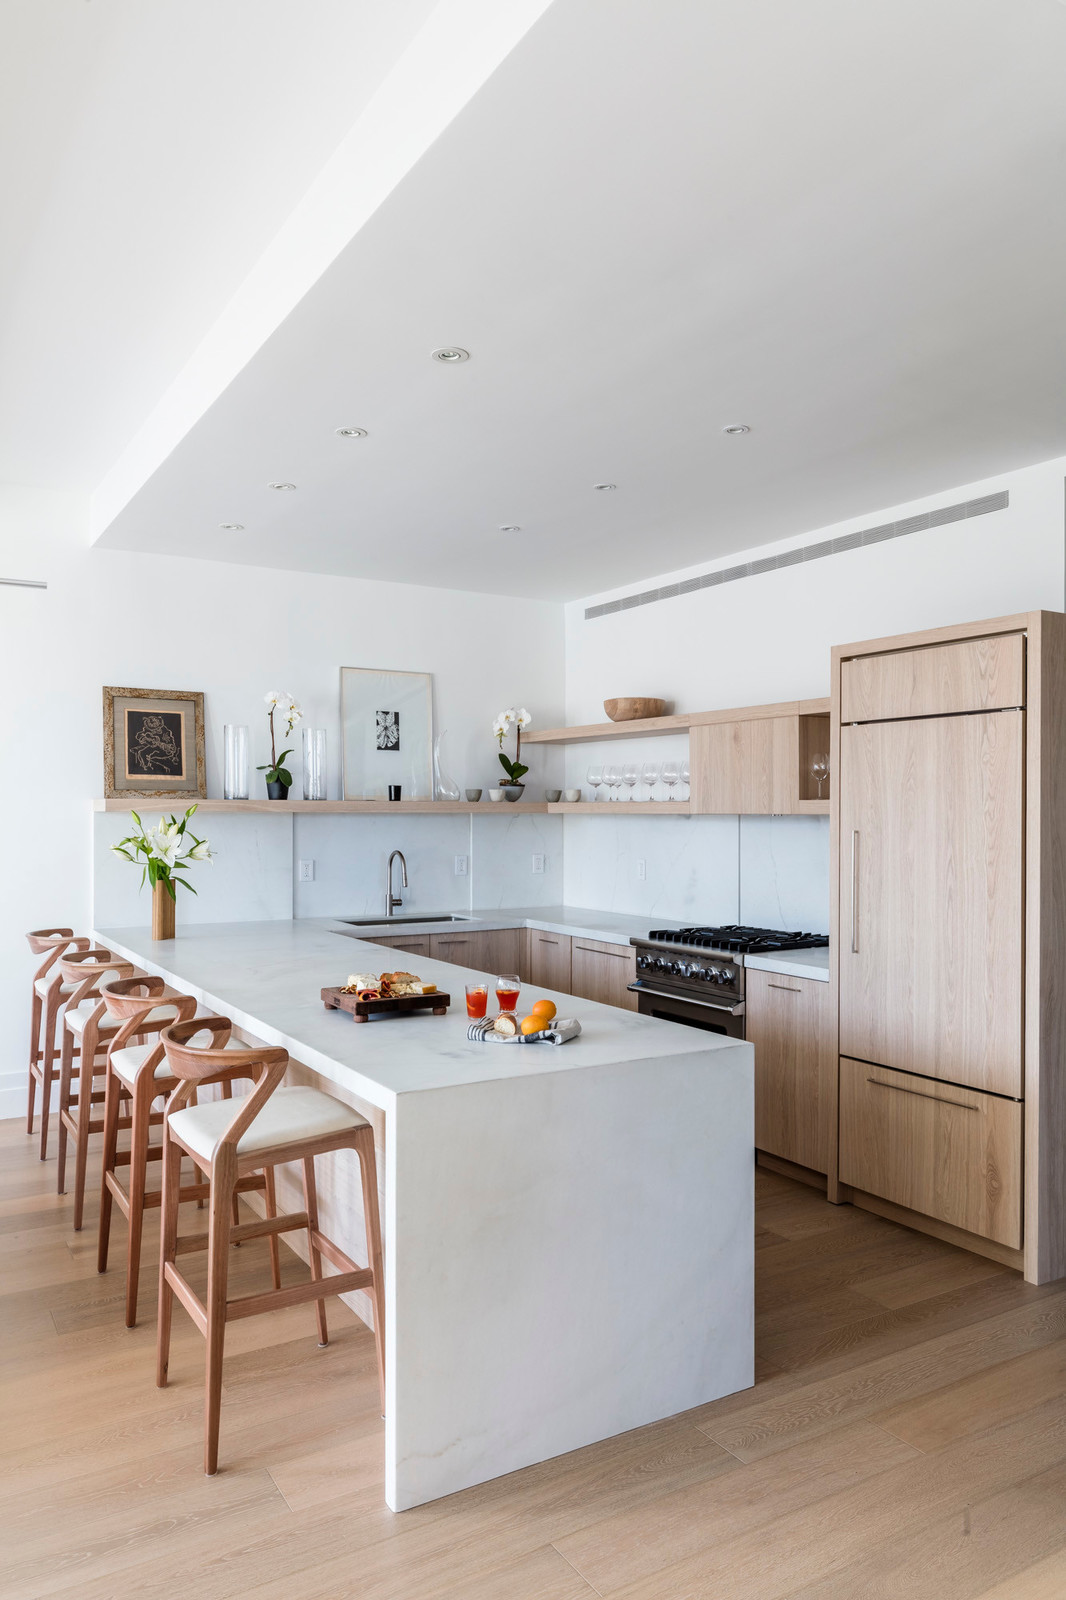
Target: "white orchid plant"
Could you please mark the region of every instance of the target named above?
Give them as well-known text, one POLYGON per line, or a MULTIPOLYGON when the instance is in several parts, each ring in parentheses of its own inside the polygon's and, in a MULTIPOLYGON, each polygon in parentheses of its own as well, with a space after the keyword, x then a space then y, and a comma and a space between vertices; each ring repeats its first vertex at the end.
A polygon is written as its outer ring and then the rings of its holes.
POLYGON ((286 757, 292 753, 291 747, 283 750, 279 756, 276 751, 275 725, 274 720, 276 712, 286 720, 285 737, 290 735, 303 714, 298 704, 290 694, 271 691, 263 697, 267 706, 271 741, 271 763, 256 767, 265 773, 266 783, 280 783, 288 787, 292 787, 293 777, 284 765, 286 757))
POLYGON ((153 890, 158 882, 163 882, 172 900, 176 900, 176 885, 181 884, 195 894, 194 886, 178 874, 186 870, 191 862, 211 862, 213 858, 208 841, 195 836, 187 826, 197 807, 195 803, 186 812, 180 821, 172 814, 168 820, 161 817, 155 826, 146 828, 136 811, 130 812, 139 832, 130 835, 111 847, 114 853, 135 864, 143 864, 141 887, 147 879, 153 890))
POLYGON ((524 708, 508 708, 497 715, 493 723, 493 730, 500 746, 499 760, 507 775, 506 783, 519 783, 528 771, 528 766, 521 763, 521 741, 522 731, 530 725, 532 720, 530 713, 524 708), (513 726, 516 734, 516 752, 513 761, 503 751, 504 740, 513 726))

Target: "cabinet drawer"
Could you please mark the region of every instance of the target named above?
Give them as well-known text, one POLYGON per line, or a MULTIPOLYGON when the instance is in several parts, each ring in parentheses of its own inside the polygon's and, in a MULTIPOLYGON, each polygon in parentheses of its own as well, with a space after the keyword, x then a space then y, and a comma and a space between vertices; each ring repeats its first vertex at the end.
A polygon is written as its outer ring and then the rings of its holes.
POLYGON ((371 942, 396 949, 405 953, 421 956, 430 957, 431 953, 430 935, 412 935, 408 936, 393 936, 376 938, 371 942))
POLYGON ((784 976, 750 968, 746 972, 746 1038, 755 1048, 755 1147, 821 1173, 828 1172, 834 1072, 836 1067, 835 1020, 828 982, 784 976))
POLYGON ((1024 705, 1024 634, 1009 634, 936 646, 847 659, 841 663, 841 722, 848 723, 993 710, 1024 705))
POLYGON ((620 946, 574 937, 571 942, 571 989, 575 996, 631 1010, 637 1010, 637 997, 628 991, 628 986, 635 978, 635 950, 630 946, 620 946))
POLYGON ((839 1170, 841 1182, 1012 1248, 1021 1246, 1022 1103, 843 1057, 840 1061, 839 1170))
POLYGON ((529 971, 528 980, 531 984, 567 993, 571 991, 571 936, 534 929, 529 931, 529 971))

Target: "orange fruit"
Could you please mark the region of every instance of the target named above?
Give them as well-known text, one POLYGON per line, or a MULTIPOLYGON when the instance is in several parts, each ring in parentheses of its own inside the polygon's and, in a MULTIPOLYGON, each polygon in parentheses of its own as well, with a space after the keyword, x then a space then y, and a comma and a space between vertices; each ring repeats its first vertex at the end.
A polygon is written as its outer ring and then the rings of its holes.
POLYGON ((555 1018, 557 1011, 556 1005, 548 999, 540 999, 532 1005, 532 1014, 540 1014, 544 1019, 543 1026, 555 1018))
POLYGON ((520 1031, 524 1036, 540 1031, 545 1025, 545 1020, 542 1014, 534 1012, 523 1019, 520 1025, 520 1031))

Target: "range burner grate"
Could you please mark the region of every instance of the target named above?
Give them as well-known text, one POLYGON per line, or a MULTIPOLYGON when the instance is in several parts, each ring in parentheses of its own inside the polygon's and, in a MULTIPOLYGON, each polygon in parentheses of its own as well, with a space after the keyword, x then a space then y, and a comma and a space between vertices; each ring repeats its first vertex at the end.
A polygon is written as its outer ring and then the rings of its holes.
POLYGON ((649 930, 649 939, 660 943, 710 949, 729 953, 756 954, 828 946, 828 936, 798 931, 785 931, 738 925, 724 925, 671 929, 649 930))

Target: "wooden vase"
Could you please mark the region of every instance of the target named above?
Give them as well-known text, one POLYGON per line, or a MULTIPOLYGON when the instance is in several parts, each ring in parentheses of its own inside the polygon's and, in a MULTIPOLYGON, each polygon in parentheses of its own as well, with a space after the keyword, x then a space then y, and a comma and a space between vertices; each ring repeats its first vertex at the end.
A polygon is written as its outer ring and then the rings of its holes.
POLYGON ((172 898, 163 880, 158 880, 154 886, 152 904, 152 939, 157 941, 175 938, 175 921, 176 903, 172 898))

